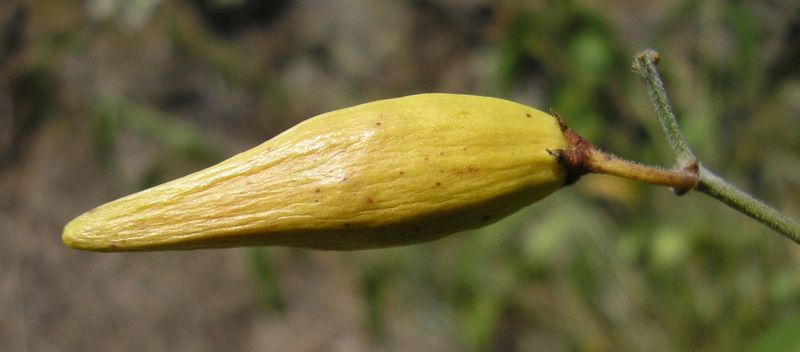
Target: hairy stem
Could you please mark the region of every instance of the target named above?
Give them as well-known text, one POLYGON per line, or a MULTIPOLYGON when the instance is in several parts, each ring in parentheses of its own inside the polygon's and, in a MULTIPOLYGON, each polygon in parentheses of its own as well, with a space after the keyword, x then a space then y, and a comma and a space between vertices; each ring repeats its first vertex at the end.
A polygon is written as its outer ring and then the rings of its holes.
POLYGON ((569 129, 557 113, 551 112, 559 121, 563 132, 571 147, 564 150, 548 150, 550 154, 556 157, 560 164, 568 170, 568 183, 575 182, 578 178, 587 173, 595 173, 611 175, 656 185, 672 187, 677 194, 683 194, 695 188, 698 183, 697 163, 693 164, 681 169, 665 169, 660 167, 644 165, 617 157, 611 154, 601 151, 575 132, 569 129))
MULTIPOLYGON (((737 188, 700 165, 679 129, 656 65, 660 56, 656 51, 649 49, 637 55, 632 66, 634 70, 644 78, 649 97, 658 115, 663 131, 670 143, 677 157, 678 164, 685 169, 693 166, 699 178, 696 188, 701 191, 760 222, 772 228, 786 237, 800 244, 800 224, 795 220, 737 188)), ((676 187, 676 191, 680 192, 682 190, 676 187)))
POLYGON ((758 200, 741 190, 730 184, 709 170, 701 166, 699 170, 699 174, 700 178, 697 190, 721 201, 731 207, 772 228, 800 245, 800 223, 788 217, 772 207, 758 200))
POLYGON ((683 194, 690 190, 694 189, 698 182, 698 174, 688 169, 665 169, 660 167, 644 165, 620 158, 593 148, 587 161, 588 172, 606 174, 626 178, 655 185, 665 186, 673 188, 677 194, 683 194))
POLYGON ((655 50, 647 49, 636 56, 635 60, 631 68, 644 78, 647 92, 656 110, 663 131, 676 155, 678 163, 681 167, 685 167, 696 162, 696 158, 686 142, 684 137, 678 127, 677 120, 672 109, 659 73, 655 67, 659 59, 659 55, 655 50))

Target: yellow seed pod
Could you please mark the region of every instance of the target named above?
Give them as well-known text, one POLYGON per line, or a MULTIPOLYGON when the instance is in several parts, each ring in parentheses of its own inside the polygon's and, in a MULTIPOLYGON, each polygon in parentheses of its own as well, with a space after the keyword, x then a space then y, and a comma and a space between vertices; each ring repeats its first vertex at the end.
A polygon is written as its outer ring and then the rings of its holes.
POLYGON ((533 108, 497 98, 450 94, 423 94, 373 102, 322 114, 303 122, 262 144, 206 169, 108 203, 79 216, 66 225, 62 238, 72 248, 101 251, 168 250, 244 246, 289 246, 343 250, 397 246, 432 240, 455 232, 487 225, 553 192, 564 184, 567 173, 546 150, 566 149, 568 144, 555 118, 533 108))

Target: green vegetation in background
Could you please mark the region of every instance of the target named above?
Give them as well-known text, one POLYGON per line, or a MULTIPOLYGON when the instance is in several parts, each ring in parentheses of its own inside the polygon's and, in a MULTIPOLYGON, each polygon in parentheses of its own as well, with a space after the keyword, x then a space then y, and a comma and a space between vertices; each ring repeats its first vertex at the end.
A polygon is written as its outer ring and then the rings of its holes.
POLYGON ((7 145, 2 145, 8 149, 0 148, 0 167, 13 160, 24 148, 29 142, 31 134, 49 119, 56 115, 56 96, 55 77, 50 67, 43 63, 26 66, 18 76, 14 78, 10 85, 12 97, 15 103, 13 107, 13 116, 6 116, 11 122, 3 125, 10 127, 11 131, 2 132, 4 136, 8 138, 7 145))
POLYGON ((257 284, 258 289, 266 310, 280 314, 286 313, 286 305, 285 300, 279 288, 277 275, 271 254, 268 249, 258 248, 253 248, 248 250, 249 264, 255 280, 257 284))
POLYGON ((14 88, 15 100, 26 109, 25 114, 30 123, 37 124, 52 116, 56 109, 56 89, 54 86, 54 76, 51 69, 45 63, 28 67, 17 80, 14 88))
POLYGON ((364 302, 364 308, 366 315, 367 326, 371 337, 378 340, 386 337, 386 321, 385 303, 387 291, 391 283, 393 270, 387 267, 385 262, 379 262, 375 264, 364 268, 361 279, 361 291, 364 302))
POLYGON ((776 323, 763 335, 756 339, 750 351, 755 352, 783 351, 788 352, 800 352, 800 334, 797 333, 800 331, 800 318, 795 317, 776 323))
POLYGON ((154 141, 166 150, 144 175, 137 188, 146 188, 165 181, 161 171, 169 170, 176 161, 184 160, 197 165, 206 166, 223 159, 223 154, 211 146, 206 137, 192 125, 167 116, 151 108, 120 98, 100 98, 92 113, 92 134, 98 155, 103 162, 111 168, 119 162, 114 159, 117 134, 123 131, 130 131, 142 138, 154 141))
POLYGON ((609 27, 602 17, 582 8, 571 1, 552 1, 546 13, 520 14, 513 20, 506 33, 500 46, 500 61, 498 75, 503 88, 507 91, 532 74, 543 75, 548 79, 548 101, 559 113, 568 118, 572 128, 579 131, 587 138, 597 143, 607 142, 605 136, 608 129, 603 120, 609 117, 606 113, 614 110, 607 98, 609 83, 627 69, 627 59, 615 45, 609 27))

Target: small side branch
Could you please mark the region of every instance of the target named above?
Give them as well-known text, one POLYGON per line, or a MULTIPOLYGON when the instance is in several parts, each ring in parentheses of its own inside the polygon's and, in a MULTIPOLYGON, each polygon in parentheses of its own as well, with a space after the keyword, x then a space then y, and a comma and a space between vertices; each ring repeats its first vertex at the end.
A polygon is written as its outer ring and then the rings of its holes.
MULTIPOLYGON (((648 49, 637 55, 632 66, 635 71, 644 78, 647 91, 653 105, 658 115, 663 131, 670 143, 677 157, 678 164, 684 169, 694 168, 694 174, 698 177, 696 187, 692 187, 714 198, 772 228, 784 236, 800 244, 800 224, 791 218, 732 185, 701 165, 687 144, 679 129, 656 65, 660 55, 652 49, 648 49)), ((675 190, 680 191, 680 187, 675 190)))
POLYGON ((632 65, 632 69, 644 78, 647 92, 655 108, 663 131, 676 155, 678 163, 681 167, 686 167, 696 162, 696 158, 686 142, 678 127, 677 120, 672 109, 659 73, 656 68, 659 58, 659 54, 655 50, 647 49, 637 55, 632 65))

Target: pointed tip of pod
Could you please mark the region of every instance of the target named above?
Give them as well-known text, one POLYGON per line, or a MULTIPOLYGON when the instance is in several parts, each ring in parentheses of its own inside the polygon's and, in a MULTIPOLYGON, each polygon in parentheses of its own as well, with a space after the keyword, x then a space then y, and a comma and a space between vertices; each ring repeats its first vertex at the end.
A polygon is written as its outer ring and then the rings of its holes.
POLYGON ((81 234, 81 229, 80 218, 76 218, 71 221, 65 226, 61 236, 62 242, 67 246, 74 249, 80 249, 91 250, 93 247, 90 242, 87 242, 85 238, 81 234))
POLYGON ((85 225, 84 216, 79 216, 71 221, 65 226, 61 236, 63 243, 70 248, 83 250, 96 251, 113 251, 115 246, 110 246, 94 240, 92 236, 85 235, 85 225))
POLYGON ((89 251, 102 252, 116 252, 137 250, 131 246, 126 246, 124 238, 121 242, 106 235, 104 231, 98 228, 95 224, 99 222, 93 214, 92 210, 77 217, 65 225, 61 237, 63 243, 70 248, 89 251))

